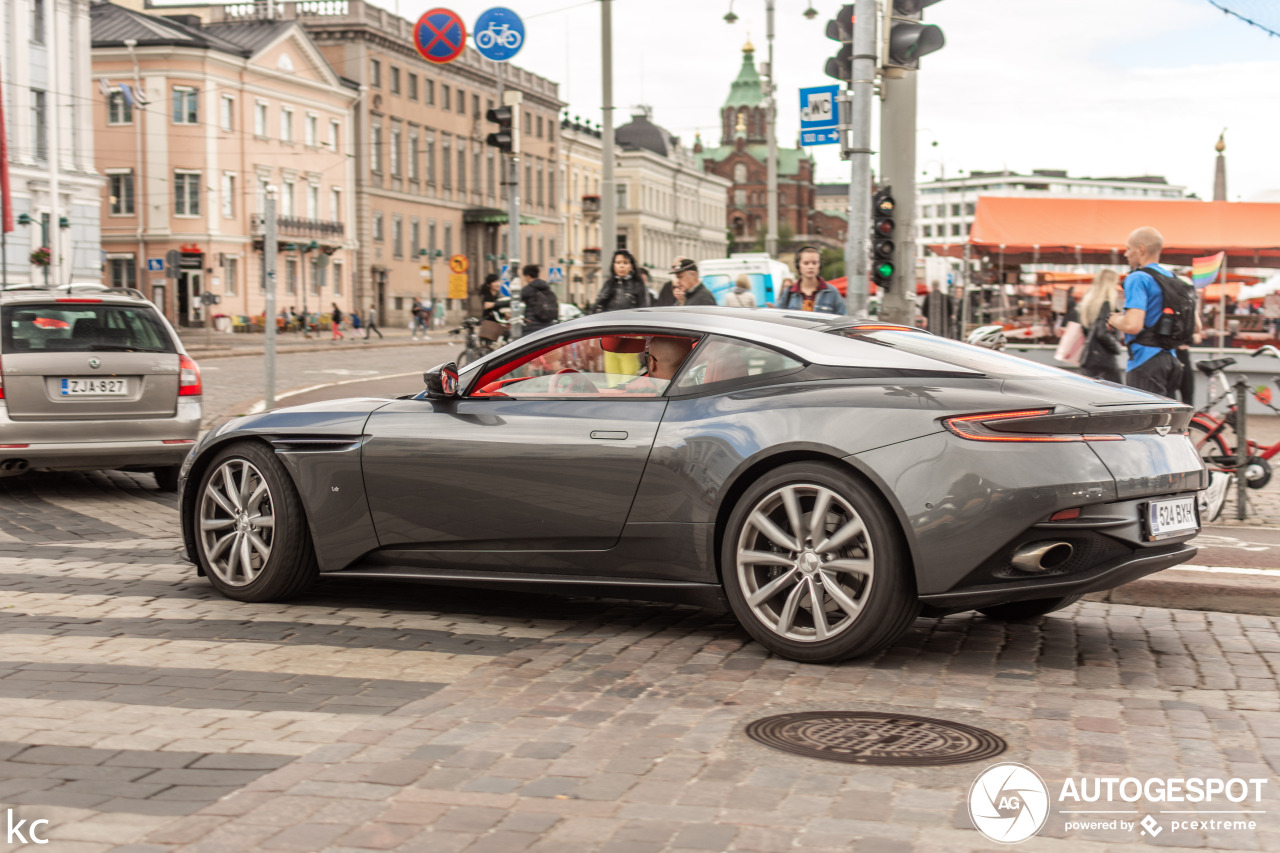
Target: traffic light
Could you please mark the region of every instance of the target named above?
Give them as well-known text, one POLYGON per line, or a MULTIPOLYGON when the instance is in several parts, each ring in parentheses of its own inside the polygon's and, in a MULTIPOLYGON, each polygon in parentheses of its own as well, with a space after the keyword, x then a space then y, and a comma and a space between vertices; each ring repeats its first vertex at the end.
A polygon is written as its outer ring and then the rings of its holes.
POLYGON ((894 213, 896 205, 889 188, 885 187, 875 192, 873 200, 871 245, 872 251, 872 276, 876 285, 887 290, 892 289, 895 270, 893 259, 895 248, 893 237, 895 226, 894 213))
POLYGON ((486 144, 497 148, 504 153, 518 153, 519 146, 517 130, 515 126, 516 112, 514 106, 499 106, 501 107, 487 109, 486 120, 497 124, 498 130, 487 135, 486 144))
POLYGON ((922 10, 940 0, 892 0, 884 4, 884 18, 881 30, 881 67, 887 76, 901 76, 904 70, 918 70, 920 57, 941 49, 945 44, 945 36, 939 27, 922 23, 920 17, 922 10))
POLYGON ((851 82, 852 75, 853 4, 846 4, 841 9, 836 18, 827 22, 826 33, 828 38, 842 43, 841 48, 835 56, 828 58, 825 67, 825 74, 844 83, 851 82))

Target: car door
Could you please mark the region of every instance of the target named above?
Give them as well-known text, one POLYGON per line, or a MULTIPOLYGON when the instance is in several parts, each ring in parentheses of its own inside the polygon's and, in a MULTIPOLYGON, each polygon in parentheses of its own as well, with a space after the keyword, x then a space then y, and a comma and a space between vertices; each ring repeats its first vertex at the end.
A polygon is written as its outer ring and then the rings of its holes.
POLYGON ((629 352, 605 352, 597 339, 579 339, 533 353, 515 354, 509 362, 486 368, 469 396, 451 400, 400 400, 373 413, 361 459, 371 511, 381 546, 427 550, 589 550, 610 548, 620 536, 667 404, 661 388, 635 384, 640 351, 628 343, 629 352))

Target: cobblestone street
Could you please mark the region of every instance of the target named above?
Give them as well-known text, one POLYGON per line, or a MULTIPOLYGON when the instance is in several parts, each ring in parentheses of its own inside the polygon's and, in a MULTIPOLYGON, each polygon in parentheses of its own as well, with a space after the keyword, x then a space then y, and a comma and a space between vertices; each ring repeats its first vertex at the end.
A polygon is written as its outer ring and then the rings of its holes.
MULTIPOLYGON (((0 744, 0 796, 21 820, 48 820, 49 851, 277 850, 538 851, 788 850, 969 851, 995 848, 973 829, 964 802, 982 763, 920 768, 866 767, 789 756, 746 740, 742 727, 760 716, 794 710, 879 710, 935 716, 992 730, 1010 744, 1000 759, 1030 765, 1055 791, 1068 775, 1274 778, 1280 763, 1280 641, 1275 618, 1086 603, 1032 624, 1005 625, 971 614, 920 620, 904 639, 875 659, 831 667, 803 665, 769 657, 726 617, 683 607, 458 590, 398 583, 327 581, 293 605, 243 604, 221 598, 179 558, 175 502, 139 473, 41 475, 0 482, 0 710, 8 723, 0 744)), ((1280 850, 1274 784, 1268 784, 1253 831, 1065 832, 1066 816, 1055 813, 1026 850, 1100 851, 1147 845, 1238 850, 1280 850)))

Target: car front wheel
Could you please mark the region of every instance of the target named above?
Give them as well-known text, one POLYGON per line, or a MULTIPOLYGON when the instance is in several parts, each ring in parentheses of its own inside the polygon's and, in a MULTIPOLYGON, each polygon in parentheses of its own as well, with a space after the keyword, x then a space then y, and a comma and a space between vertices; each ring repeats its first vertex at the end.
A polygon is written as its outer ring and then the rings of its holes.
POLYGON ((287 472, 272 451, 256 443, 238 443, 221 450, 212 460, 202 478, 194 507, 198 557, 209 580, 220 592, 233 599, 254 602, 283 600, 301 592, 313 582, 317 573, 314 549, 301 502, 287 472))
POLYGON ((723 543, 722 563, 725 592, 740 623, 757 641, 779 655, 803 662, 830 662, 873 653, 892 643, 906 630, 920 610, 903 543, 881 498, 846 471, 822 463, 797 463, 777 468, 749 487, 731 512, 723 543))

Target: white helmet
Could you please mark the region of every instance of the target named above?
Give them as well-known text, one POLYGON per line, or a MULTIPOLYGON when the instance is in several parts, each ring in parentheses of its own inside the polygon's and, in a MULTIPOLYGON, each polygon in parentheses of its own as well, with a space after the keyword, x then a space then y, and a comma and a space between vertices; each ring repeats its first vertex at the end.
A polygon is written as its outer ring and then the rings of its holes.
POLYGON ((977 328, 967 336, 967 342, 974 345, 997 350, 1002 350, 1006 343, 1006 338, 1003 332, 1003 327, 999 325, 985 325, 977 328))

